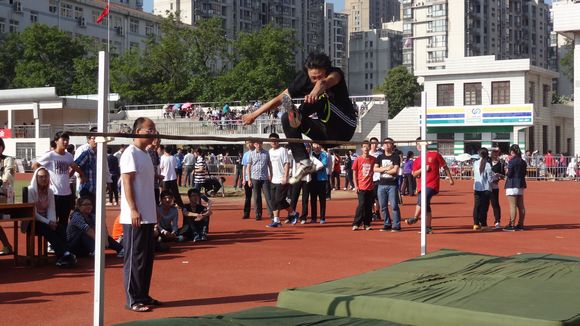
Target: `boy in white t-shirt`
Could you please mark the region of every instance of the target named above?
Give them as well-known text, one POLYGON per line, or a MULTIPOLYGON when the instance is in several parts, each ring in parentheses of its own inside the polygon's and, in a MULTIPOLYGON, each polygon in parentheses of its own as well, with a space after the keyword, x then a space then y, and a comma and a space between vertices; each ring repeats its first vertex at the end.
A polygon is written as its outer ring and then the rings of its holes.
POLYGON ((295 225, 299 217, 298 213, 292 209, 286 198, 288 191, 288 181, 289 177, 290 163, 287 149, 279 145, 279 136, 276 132, 269 135, 272 147, 269 151, 270 160, 272 168, 272 175, 270 191, 271 191, 271 196, 273 216, 273 222, 266 227, 280 227, 281 225, 279 216, 280 210, 286 210, 288 213, 288 220, 295 225))
MULTIPOLYGON (((154 187, 155 171, 152 161, 146 150, 147 146, 153 142, 153 138, 135 138, 132 145, 128 146, 121 156, 120 162, 122 186, 121 191, 121 209, 120 222, 123 226, 123 246, 125 250, 124 263, 124 287, 126 294, 126 308, 135 312, 146 312, 151 310, 151 306, 160 305, 160 302, 149 296, 149 291, 152 273, 155 243, 154 228, 157 222, 155 195, 154 187)), ((147 118, 138 118, 133 125, 133 134, 156 134, 155 123, 147 118)))

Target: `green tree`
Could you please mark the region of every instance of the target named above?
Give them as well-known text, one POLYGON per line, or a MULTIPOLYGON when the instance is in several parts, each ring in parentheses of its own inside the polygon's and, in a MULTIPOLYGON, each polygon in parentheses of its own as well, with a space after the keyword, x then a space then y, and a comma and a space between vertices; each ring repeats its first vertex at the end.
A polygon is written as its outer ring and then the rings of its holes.
POLYGON ((158 77, 154 73, 152 68, 148 65, 149 61, 146 59, 148 55, 147 49, 143 53, 129 50, 122 55, 111 59, 110 70, 110 75, 111 91, 120 94, 120 102, 127 104, 141 104, 160 103, 168 100, 159 98, 153 90, 153 85, 158 82, 158 77))
POLYGON ((60 31, 55 27, 39 24, 33 24, 22 32, 18 38, 19 44, 19 48, 16 54, 18 55, 14 70, 14 77, 12 81, 11 87, 32 87, 55 86, 58 94, 71 94, 73 82, 75 78, 75 60, 84 56, 87 52, 82 42, 69 36, 65 33, 60 31))
POLYGON ((566 53, 562 57, 560 61, 561 71, 572 83, 574 79, 574 44, 573 40, 568 40, 564 47, 566 53))
POLYGON ((404 66, 400 65, 391 69, 388 73, 383 84, 377 88, 380 92, 384 93, 388 101, 389 109, 389 118, 395 117, 404 107, 413 105, 416 94, 421 91, 421 87, 417 82, 415 77, 404 66))
POLYGON ((270 98, 276 95, 290 83, 295 73, 294 49, 296 44, 291 30, 273 27, 269 25, 258 32, 252 33, 241 33, 235 43, 232 63, 233 67, 218 78, 214 86, 220 101, 225 102, 233 100, 240 100, 245 101, 270 98))
POLYGON ((15 68, 17 60, 22 52, 20 45, 19 38, 19 34, 13 33, 5 33, 0 35, 0 89, 12 88, 12 82, 14 78, 15 74, 15 68))

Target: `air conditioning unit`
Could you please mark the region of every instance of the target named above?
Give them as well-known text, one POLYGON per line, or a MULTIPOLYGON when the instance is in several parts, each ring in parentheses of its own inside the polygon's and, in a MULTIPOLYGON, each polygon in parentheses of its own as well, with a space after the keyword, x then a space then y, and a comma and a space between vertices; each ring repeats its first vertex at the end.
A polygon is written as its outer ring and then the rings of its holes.
POLYGON ((77 20, 78 25, 81 27, 85 28, 86 26, 86 22, 84 17, 78 17, 77 20))
POLYGON ((13 8, 14 12, 21 13, 22 13, 22 5, 20 1, 14 1, 13 4, 13 8))
POLYGON ((116 26, 115 28, 114 26, 115 32, 116 30, 117 35, 122 36, 124 35, 124 31, 122 27, 120 26, 116 26))

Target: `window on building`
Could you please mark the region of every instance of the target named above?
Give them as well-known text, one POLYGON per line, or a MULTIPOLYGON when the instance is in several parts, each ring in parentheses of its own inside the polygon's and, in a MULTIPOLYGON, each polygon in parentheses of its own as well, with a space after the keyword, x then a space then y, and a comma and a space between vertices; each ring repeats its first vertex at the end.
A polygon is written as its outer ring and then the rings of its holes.
POLYGON ((533 152, 535 149, 535 136, 534 132, 535 132, 534 126, 532 126, 528 128, 528 140, 526 148, 531 151, 533 152))
POLYGON ((438 17, 445 16, 446 14, 446 4, 435 4, 428 8, 428 16, 434 17, 438 17))
POLYGON ((503 81, 501 82, 492 82, 492 104, 509 104, 510 102, 510 82, 508 81, 503 81))
POLYGON ((34 11, 31 11, 30 15, 30 19, 31 23, 36 23, 38 20, 38 12, 34 11))
POLYGON ((437 136, 437 148, 438 152, 442 155, 454 155, 454 134, 452 133, 438 133, 437 136))
POLYGON ((58 8, 57 5, 57 1, 59 0, 49 0, 49 12, 52 13, 57 13, 58 8))
POLYGON ((5 31, 5 19, 0 17, 0 33, 4 33, 5 31))
POLYGON ((74 13, 74 17, 78 19, 79 18, 83 17, 83 13, 84 13, 83 7, 75 6, 74 13))
POLYGON ((548 149, 549 149, 548 144, 548 127, 547 125, 543 125, 542 128, 542 149, 544 154, 547 153, 548 149))
POLYGON ((441 84, 437 85, 437 106, 453 106, 454 104, 454 84, 441 84))
POLYGON ((145 25, 145 33, 147 36, 151 36, 154 35, 154 24, 149 22, 146 22, 145 25))
POLYGON ((447 21, 445 20, 435 20, 433 21, 429 21, 428 24, 427 31, 430 32, 446 32, 447 30, 447 21))
POLYGON ((432 48, 441 47, 445 47, 446 45, 446 35, 435 35, 437 36, 432 36, 429 38, 429 42, 428 46, 432 48))
POLYGON ((19 22, 18 20, 12 20, 12 19, 8 22, 10 23, 9 28, 9 32, 12 33, 18 32, 19 22))
POLYGON ((550 103, 551 103, 551 95, 550 97, 551 88, 549 85, 545 85, 544 83, 542 90, 543 90, 543 97, 542 101, 543 107, 549 107, 550 103))
POLYGON ((528 94, 528 103, 535 103, 535 82, 530 81, 529 83, 528 94))
POLYGON ((436 51, 428 52, 428 63, 433 63, 442 62, 445 60, 447 51, 442 50, 440 51, 436 51))
POLYGON ((404 23, 403 26, 403 33, 412 33, 412 24, 410 23, 404 23))
POLYGON ((481 97, 482 89, 482 84, 480 83, 465 83, 464 86, 464 105, 481 105, 482 103, 482 95, 481 97))
POLYGON ((130 18, 130 32, 133 33, 138 33, 139 31, 139 20, 134 18, 130 18))
POLYGON ((73 16, 73 5, 65 2, 61 2, 61 17, 65 17, 72 18, 73 16))
POLYGON ((561 127, 559 126, 555 126, 555 132, 556 136, 555 141, 555 149, 556 153, 561 153, 561 127))
POLYGON ((412 16, 413 11, 412 13, 412 8, 404 8, 403 11, 403 18, 412 18, 413 14, 412 16))
POLYGON ((413 62, 413 52, 405 52, 407 53, 403 53, 403 64, 412 64, 413 62))

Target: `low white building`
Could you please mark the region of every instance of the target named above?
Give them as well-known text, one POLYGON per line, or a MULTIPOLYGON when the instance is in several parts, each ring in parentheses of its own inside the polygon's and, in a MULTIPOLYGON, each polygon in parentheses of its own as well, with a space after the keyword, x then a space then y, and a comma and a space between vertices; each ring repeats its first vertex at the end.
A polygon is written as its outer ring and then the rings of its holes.
MULTIPOLYGON (((97 100, 82 98, 58 97, 54 87, 38 88, 0 90, 0 135, 4 140, 6 146, 4 154, 21 159, 33 160, 38 156, 50 149, 50 142, 57 131, 89 131, 91 126, 96 126, 97 118, 97 100)), ((79 145, 86 142, 85 137, 71 137, 70 143, 79 145)))
POLYGON ((494 56, 480 56, 445 60, 446 69, 417 71, 416 75, 424 78, 424 89, 427 94, 427 113, 428 139, 439 140, 438 149, 445 155, 455 155, 463 153, 476 153, 479 148, 496 146, 506 153, 511 143, 518 143, 524 149, 538 150, 542 153, 552 150, 554 152, 573 152, 573 112, 569 106, 560 106, 556 107, 552 105, 552 80, 558 77, 558 73, 531 65, 529 59, 505 60, 495 60, 494 56))

